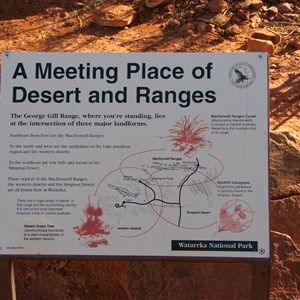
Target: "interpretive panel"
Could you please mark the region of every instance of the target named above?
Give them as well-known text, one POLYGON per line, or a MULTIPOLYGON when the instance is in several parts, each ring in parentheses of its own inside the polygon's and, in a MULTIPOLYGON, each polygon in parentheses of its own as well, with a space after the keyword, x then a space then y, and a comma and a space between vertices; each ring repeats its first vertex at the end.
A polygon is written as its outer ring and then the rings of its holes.
POLYGON ((125 53, 121 54, 103 53, 3 53, 0 116, 0 168, 1 207, 0 214, 0 255, 32 255, 123 256, 269 258, 268 151, 268 58, 266 53, 125 53))

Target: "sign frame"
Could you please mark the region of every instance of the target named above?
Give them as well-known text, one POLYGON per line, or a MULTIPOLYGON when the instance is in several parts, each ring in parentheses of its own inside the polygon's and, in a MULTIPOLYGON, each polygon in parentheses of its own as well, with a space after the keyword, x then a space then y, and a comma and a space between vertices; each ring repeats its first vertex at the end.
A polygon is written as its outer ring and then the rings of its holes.
MULTIPOLYGON (((53 104, 63 108, 63 113, 59 113, 66 115, 67 107, 71 104, 80 106, 86 97, 82 98, 82 94, 87 95, 89 90, 89 110, 92 115, 92 103, 99 103, 104 94, 96 93, 95 85, 95 80, 90 78, 92 65, 98 60, 95 59, 96 55, 104 57, 104 61, 109 58, 110 64, 115 58, 122 57, 121 62, 118 62, 114 67, 108 64, 104 67, 100 76, 101 83, 110 88, 106 93, 112 91, 110 100, 116 102, 111 106, 116 109, 116 105, 127 104, 131 99, 136 98, 136 103, 140 104, 143 101, 151 104, 156 107, 162 104, 166 117, 169 108, 165 108, 169 105, 172 104, 171 110, 183 110, 192 108, 192 106, 200 105, 207 106, 212 105, 218 101, 224 101, 229 94, 229 86, 235 90, 236 94, 245 95, 252 89, 252 94, 257 95, 252 88, 262 80, 257 70, 259 63, 254 67, 252 66, 253 62, 249 63, 244 57, 249 57, 259 59, 264 62, 264 76, 268 76, 267 65, 267 53, 258 53, 244 54, 240 53, 216 54, 191 54, 140 54, 104 54, 73 54, 67 53, 63 54, 53 53, 25 53, 21 54, 8 52, 3 54, 3 59, 4 65, 2 77, 5 81, 2 90, 5 98, 4 100, 2 95, 1 103, 8 99, 8 95, 12 95, 12 101, 15 106, 19 105, 25 108, 28 104, 32 107, 38 107, 36 116, 45 112, 43 106, 54 107, 48 103, 52 100, 53 104), (222 80, 213 72, 220 60, 213 60, 217 55, 229 58, 233 56, 237 58, 235 63, 231 63, 231 67, 227 69, 227 82, 220 88, 214 89, 214 85, 215 75, 217 78, 217 84, 221 84, 222 80), (162 80, 169 88, 174 87, 177 99, 176 103, 161 103, 163 97, 157 88, 162 80), (85 57, 85 65, 80 63, 77 70, 67 58, 71 56, 85 57), (7 77, 8 70, 11 69, 11 65, 6 66, 5 60, 8 60, 15 56, 17 58, 14 64, 13 72, 7 77), (174 84, 181 81, 189 81, 189 85, 183 92, 174 84), (178 63, 183 57, 190 57, 188 67, 183 63, 178 63), (137 87, 135 96, 127 90, 132 84, 137 87), (120 64, 125 62, 128 56, 130 62, 127 61, 127 72, 121 70, 122 68, 120 64), (58 82, 63 82, 65 85, 60 89, 53 92, 57 87, 58 82), (146 67, 147 63, 151 63, 154 56, 158 59, 154 59, 152 69, 146 67), (43 92, 37 92, 38 89, 32 89, 37 86, 36 82, 40 84, 39 89, 43 87, 43 92), (193 60, 200 57, 201 64, 196 63, 193 67, 193 60), (198 80, 197 85, 200 86, 199 90, 195 88, 196 82, 190 83, 193 80, 198 80), (65 67, 62 67, 64 59, 70 64, 65 67), (91 63, 87 62, 87 57, 93 56, 91 63), (21 57, 29 57, 28 61, 22 61, 21 57), (29 61, 33 59, 35 68, 29 67, 33 63, 29 61), (121 80, 126 76, 126 86, 121 80), (167 56, 174 56, 174 59, 167 59, 167 56), (209 90, 203 91, 207 84, 209 90), (189 101, 185 100, 188 94, 189 91, 189 101), (124 86, 117 85, 120 81, 124 86), (64 56, 63 57, 58 59, 58 55, 64 56), (219 96, 222 92, 226 95, 219 96), (187 68, 190 72, 187 76, 187 68), (152 98, 148 95, 152 92, 152 98), (48 82, 52 82, 49 87, 48 82), (26 101, 31 103, 24 104, 26 101), (94 80, 92 84, 89 81, 94 80), (35 57, 39 57, 38 61, 35 57), (75 80, 76 84, 72 84, 75 80), (57 58, 60 63, 57 63, 57 58), (56 67, 53 66, 56 62, 56 67), (84 82, 81 85, 80 81, 84 82), (180 99, 179 95, 183 96, 180 99), (173 108, 176 104, 176 109, 173 108), (146 87, 145 81, 148 85, 146 87), (94 90, 95 93, 91 94, 94 90)), ((64 254, 43 253, 43 250, 38 253, 23 253, 16 251, 9 253, 0 254, 0 257, 36 257, 47 258, 52 257, 95 258, 112 259, 110 258, 131 259, 172 259, 211 260, 246 261, 251 261, 255 260, 262 261, 269 261, 269 254, 261 253, 261 256, 226 256, 232 248, 236 252, 239 246, 247 252, 254 247, 254 252, 263 251, 255 248, 257 244, 252 244, 251 240, 231 239, 198 239, 195 243, 193 239, 180 239, 176 238, 170 241, 177 243, 171 251, 178 251, 168 255, 164 252, 151 255, 151 250, 149 254, 144 255, 133 253, 128 252, 124 254, 116 253, 109 256, 107 253, 98 255, 93 252, 88 252, 73 254, 64 253, 64 254), (215 255, 223 246, 223 256, 215 255), (202 251, 210 250, 210 255, 201 255, 202 251), (181 255, 182 251, 186 253, 190 251, 191 255, 181 255), (179 255, 173 254, 178 253, 179 255)), ((240 214, 239 221, 243 216, 247 220, 245 227, 241 227, 239 222, 235 219, 231 218, 230 222, 234 222, 230 227, 228 222, 224 224, 219 220, 219 228, 215 234, 225 231, 229 231, 229 234, 242 232, 250 227, 246 224, 252 224, 251 218, 256 213, 245 200, 233 199, 229 200, 228 190, 234 189, 239 190, 243 188, 251 190, 252 185, 247 183, 247 180, 229 180, 234 176, 230 174, 227 179, 221 180, 215 185, 221 186, 220 191, 225 190, 225 192, 220 192, 224 198, 228 200, 224 202, 223 206, 219 207, 219 217, 222 209, 227 213, 226 217, 228 220, 228 215, 236 215, 235 210, 240 214)), ((172 131, 176 133, 176 125, 181 125, 186 121, 190 126, 199 124, 203 127, 198 128, 200 131, 206 129, 206 124, 201 122, 196 116, 191 117, 185 113, 185 118, 178 118, 173 128, 169 127, 169 136, 165 137, 158 137, 162 140, 164 138, 174 145, 171 150, 177 152, 178 157, 174 157, 185 164, 189 163, 181 158, 186 157, 191 158, 194 154, 191 148, 186 148, 180 152, 180 148, 172 135, 172 131)), ((235 129, 228 130, 227 134, 236 135, 238 138, 237 130, 244 131, 250 134, 250 130, 258 131, 258 129, 250 129, 252 125, 239 125, 238 120, 233 114, 229 117, 228 110, 225 114, 215 113, 208 109, 211 115, 210 122, 210 127, 214 128, 214 134, 219 136, 225 135, 225 130, 220 124, 224 117, 227 122, 232 123, 235 129)), ((184 169, 184 173, 181 180, 182 184, 177 179, 177 186, 179 186, 179 200, 180 202, 180 195, 185 183, 196 173, 200 173, 200 167, 206 170, 210 168, 216 168, 216 163, 221 160, 213 158, 213 162, 208 161, 203 165, 200 164, 198 159, 191 163, 184 169)), ((34 125, 29 117, 29 121, 21 111, 15 112, 10 111, 11 107, 9 104, 7 109, 11 116, 3 122, 10 122, 9 128, 17 127, 21 129, 32 126, 40 126, 40 122, 37 117, 33 119, 34 125), (14 121, 16 125, 11 125, 14 121)), ((166 174, 160 175, 163 179, 154 178, 152 174, 156 174, 154 170, 157 165, 167 164, 168 160, 168 156, 164 154, 153 155, 154 152, 148 150, 151 154, 149 157, 147 152, 143 159, 152 161, 151 169, 150 180, 162 182, 162 184, 156 184, 164 186, 166 181, 172 181, 166 174)), ((115 203, 115 207, 122 209, 135 203, 132 199, 136 195, 126 188, 106 182, 106 197, 109 198, 107 187, 116 191, 121 195, 126 195, 126 197, 131 197, 131 200, 123 200, 115 203)), ((151 204, 153 200, 158 200, 166 206, 182 206, 178 203, 162 200, 163 192, 159 198, 155 196, 158 191, 153 191, 153 188, 147 184, 147 180, 143 179, 140 184, 144 185, 146 190, 145 195, 149 198, 147 204, 151 204)), ((178 217, 175 222, 171 214, 166 217, 166 222, 179 227, 197 229, 193 222, 182 225, 182 220, 178 217)), ((261 121, 267 121, 269 108, 267 103, 265 103, 264 111, 266 120, 259 119, 257 123, 258 126, 262 125, 263 130, 265 130, 264 147, 268 147, 268 124, 260 124, 261 121)), ((265 87, 260 86, 256 88, 263 91, 265 101, 268 102, 268 79, 264 78, 265 87)), ((250 113, 246 113, 239 115, 249 124, 256 123, 255 117, 251 117, 250 113)), ((205 139, 202 134, 203 141, 198 143, 198 152, 205 148, 209 148, 210 140, 205 139)), ((142 122, 127 121, 121 126, 131 126, 136 123, 146 123, 138 120, 142 122)), ((201 213, 200 206, 195 210, 189 210, 190 215, 201 213)), ((97 211, 98 206, 92 206, 89 198, 86 209, 90 206, 94 212, 97 211)), ((268 149, 264 148, 265 154, 263 162, 268 164, 268 149)), ((46 119, 63 119, 57 116, 53 112, 51 116, 47 115, 46 119)), ((136 112, 140 119, 147 119, 147 114, 136 112)), ((195 193, 208 193, 208 191, 198 191, 200 184, 195 183, 197 186, 195 193)), ((103 120, 102 125, 99 125, 103 131, 106 126, 112 126, 108 124, 103 120)), ((117 171, 121 171, 131 167, 123 164, 117 171)), ((160 220, 161 216, 160 211, 152 208, 154 214, 158 215, 160 220)), ((156 119, 160 118, 159 112, 156 117, 155 109, 150 112, 156 119)), ((129 155, 121 158, 123 163, 126 159, 131 159, 134 155, 129 155)), ((266 179, 268 166, 264 165, 264 179, 266 179)), ((264 195, 269 195, 269 188, 264 186, 264 195)), ((102 150, 107 152, 112 151, 111 147, 104 148, 102 144, 102 150)), ((205 172, 203 176, 211 181, 211 175, 205 172)), ((264 216, 269 213, 266 208, 268 204, 264 203, 264 216)), ((81 236, 82 232, 80 226, 77 226, 77 233, 81 236)), ((106 174, 98 183, 98 187, 106 178, 106 174)), ((79 127, 85 126, 84 122, 78 121, 79 127)), ((171 164, 167 170, 174 170, 175 166, 171 164)), ((206 208, 213 204, 209 203, 210 199, 206 198, 207 203, 206 208)), ((122 174, 123 179, 134 175, 122 174)), ((143 134, 137 131, 136 135, 140 138, 143 134)), ((164 191, 167 194, 172 194, 171 187, 170 190, 164 191)), ((28 223, 28 229, 31 225, 36 228, 36 224, 28 223)), ((13 186, 12 194, 18 193, 13 186)), ((114 178, 116 182, 120 182, 121 178, 114 178)), ((25 139, 21 138, 21 144, 25 143, 25 139)), ((193 195, 192 187, 188 195, 193 195)), ((88 186, 91 182, 85 177, 88 186)), ((110 171, 109 175, 114 174, 114 170, 110 171)), ((113 126, 118 124, 114 119, 113 126)), ((135 237, 127 233, 129 238, 135 237)), ((133 157, 137 160, 142 159, 139 157, 133 157)), ((110 139, 106 146, 112 143, 110 139)), ((268 221, 264 223, 264 227, 267 226, 268 221)), ((125 231, 129 232, 129 229, 120 229, 125 231)), ((6 175, 1 177, 3 182, 6 175)), ((138 176, 133 179, 136 183, 138 176)), ((244 192, 245 195, 253 192, 244 192)), ((205 213, 210 214, 207 208, 205 213)), ((212 128, 209 134, 213 134, 212 128)), ((253 174, 250 180, 254 180, 253 174)), ((76 125, 76 121, 71 120, 70 124, 74 121, 76 125)), ((125 151, 126 147, 120 148, 125 151)), ((138 166, 139 172, 142 167, 138 166)), ((189 215, 187 210, 185 216, 189 215)), ((270 244, 267 249, 269 253, 270 244)), ((71 126, 68 122, 66 126, 71 126)), ((264 200, 269 202, 269 198, 264 200)), ((163 90, 164 86, 159 88, 163 90)), ((240 154, 238 151, 234 154, 240 154)), ((112 103, 108 102, 107 106, 112 103)), ((1 134, 4 135, 3 129, 1 134)), ((254 137, 251 142, 255 141, 254 137)), ((252 158, 257 154, 259 153, 255 153, 252 158)), ((8 141, 10 137, 6 137, 8 141)), ((60 149, 62 144, 60 141, 60 149)), ((203 228, 205 224, 201 224, 203 228)), ((152 226, 148 225, 148 229, 152 226)), ((38 140, 41 141, 41 136, 38 140)), ((251 166, 247 165, 248 169, 251 166)), ((20 172, 24 171, 21 168, 20 172)), ((75 160, 79 158, 76 156, 75 160)), ((2 166, 4 164, 2 159, 2 166)), ((185 205, 192 205, 190 203, 185 205)), ((269 226, 267 230, 269 233, 269 226)), ((77 109, 76 113, 79 114, 77 109)), ((222 168, 224 167, 221 162, 222 168)), ((75 225, 74 230, 76 231, 75 225)))

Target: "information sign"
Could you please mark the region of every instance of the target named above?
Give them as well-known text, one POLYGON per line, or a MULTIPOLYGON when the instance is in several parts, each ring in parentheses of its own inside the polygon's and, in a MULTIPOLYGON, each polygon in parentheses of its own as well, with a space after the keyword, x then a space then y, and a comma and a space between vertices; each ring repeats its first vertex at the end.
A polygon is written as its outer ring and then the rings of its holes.
POLYGON ((1 207, 0 216, 0 255, 39 255, 183 257, 269 258, 268 123, 268 58, 266 53, 125 53, 121 54, 103 53, 3 53, 0 116, 0 168, 1 207))

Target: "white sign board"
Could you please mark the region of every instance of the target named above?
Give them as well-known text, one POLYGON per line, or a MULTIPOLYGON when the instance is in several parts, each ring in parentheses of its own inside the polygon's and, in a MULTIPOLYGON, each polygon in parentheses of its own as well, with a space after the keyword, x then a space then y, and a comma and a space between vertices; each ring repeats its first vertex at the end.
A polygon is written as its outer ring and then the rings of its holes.
POLYGON ((268 56, 264 53, 141 53, 113 54, 91 53, 3 53, 0 117, 0 164, 1 170, 0 253, 8 255, 44 255, 125 256, 269 258, 268 182, 268 56))

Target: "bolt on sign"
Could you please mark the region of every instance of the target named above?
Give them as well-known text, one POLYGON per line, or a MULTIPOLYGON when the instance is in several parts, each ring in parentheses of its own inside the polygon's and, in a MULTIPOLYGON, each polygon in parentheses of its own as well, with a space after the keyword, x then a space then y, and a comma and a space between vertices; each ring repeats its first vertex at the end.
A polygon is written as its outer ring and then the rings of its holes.
POLYGON ((50 255, 152 257, 198 257, 269 258, 268 181, 268 58, 266 53, 128 53, 124 54, 84 53, 3 53, 0 116, 0 132, 1 140, 0 165, 1 209, 0 213, 1 255, 50 255))

